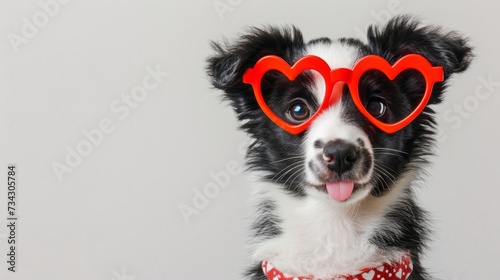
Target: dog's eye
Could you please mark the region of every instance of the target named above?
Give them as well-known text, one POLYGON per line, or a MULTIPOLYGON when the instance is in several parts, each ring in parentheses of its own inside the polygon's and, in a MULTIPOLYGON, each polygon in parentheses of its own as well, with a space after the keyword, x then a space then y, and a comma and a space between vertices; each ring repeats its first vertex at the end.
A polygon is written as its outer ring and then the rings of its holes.
POLYGON ((366 107, 367 110, 373 117, 378 118, 382 117, 385 113, 387 109, 387 107, 384 100, 380 98, 371 98, 366 107))
POLYGON ((302 122, 306 120, 310 117, 311 111, 309 107, 305 101, 301 99, 296 99, 298 100, 293 101, 290 106, 287 112, 287 114, 289 118, 292 122, 298 123, 302 122))

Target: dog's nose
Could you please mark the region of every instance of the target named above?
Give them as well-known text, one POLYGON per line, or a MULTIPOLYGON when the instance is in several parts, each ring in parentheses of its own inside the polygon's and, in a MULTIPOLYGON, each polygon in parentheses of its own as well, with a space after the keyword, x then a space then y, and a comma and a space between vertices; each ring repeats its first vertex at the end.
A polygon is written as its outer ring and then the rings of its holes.
POLYGON ((356 146, 347 142, 343 140, 336 140, 327 143, 323 150, 323 159, 329 169, 335 172, 340 176, 345 172, 351 170, 357 159, 357 151, 356 146))

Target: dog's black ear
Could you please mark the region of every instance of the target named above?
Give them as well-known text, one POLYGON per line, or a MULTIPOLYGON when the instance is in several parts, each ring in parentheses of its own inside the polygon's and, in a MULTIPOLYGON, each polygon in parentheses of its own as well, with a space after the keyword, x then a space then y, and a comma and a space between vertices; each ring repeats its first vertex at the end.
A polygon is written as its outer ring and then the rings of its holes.
POLYGON ((447 79, 453 74, 465 71, 469 66, 473 58, 472 48, 469 44, 468 39, 464 37, 456 32, 446 31, 439 27, 433 26, 424 26, 416 19, 406 15, 393 18, 389 21, 385 27, 381 28, 370 26, 367 33, 368 41, 368 47, 371 53, 378 55, 383 57, 391 63, 393 63, 406 54, 415 53, 423 56, 434 66, 442 66, 444 70, 444 75, 445 81, 435 86, 430 103, 438 103, 441 99, 441 93, 445 88, 447 79))
POLYGON ((305 49, 305 44, 301 32, 293 26, 281 28, 274 27, 252 28, 233 43, 226 42, 220 43, 212 42, 212 46, 215 52, 215 54, 207 59, 207 72, 214 87, 225 92, 224 98, 229 100, 236 111, 240 120, 246 118, 240 114, 258 108, 250 85, 242 83, 242 77, 247 69, 253 67, 256 62, 265 55, 275 55, 279 56, 291 64, 295 62, 305 49))
MULTIPOLYGON (((469 44, 468 39, 464 37, 456 32, 448 31, 444 31, 441 27, 433 26, 424 26, 416 19, 406 15, 393 18, 389 21, 386 26, 379 28, 370 25, 368 32, 368 47, 370 52, 383 57, 392 64, 400 58, 411 53, 423 55, 433 66, 442 66, 444 71, 444 81, 434 85, 429 104, 436 104, 442 101, 442 94, 446 88, 446 83, 449 77, 453 74, 465 71, 469 66, 473 58, 472 48, 469 44)), ((397 79, 399 86, 412 100, 412 102, 420 102, 424 85, 418 77, 410 74, 397 79)))

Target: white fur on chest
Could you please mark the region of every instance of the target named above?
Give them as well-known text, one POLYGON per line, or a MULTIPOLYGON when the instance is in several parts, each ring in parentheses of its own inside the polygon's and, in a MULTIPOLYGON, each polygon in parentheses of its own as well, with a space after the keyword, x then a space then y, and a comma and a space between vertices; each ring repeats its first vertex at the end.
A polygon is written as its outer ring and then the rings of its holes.
POLYGON ((334 205, 329 196, 312 188, 308 190, 308 195, 302 198, 294 197, 273 184, 260 184, 259 190, 254 198, 259 201, 268 200, 274 201, 276 208, 274 213, 280 221, 279 225, 282 231, 279 236, 256 243, 253 256, 258 261, 267 260, 280 270, 294 276, 300 276, 313 275, 318 278, 326 278, 340 274, 356 274, 363 268, 377 266, 382 263, 401 258, 404 252, 386 252, 379 249, 369 241, 375 230, 382 222, 383 216, 389 205, 401 197, 402 191, 394 191, 382 198, 374 198, 370 196, 366 199, 353 205, 345 206, 334 205))

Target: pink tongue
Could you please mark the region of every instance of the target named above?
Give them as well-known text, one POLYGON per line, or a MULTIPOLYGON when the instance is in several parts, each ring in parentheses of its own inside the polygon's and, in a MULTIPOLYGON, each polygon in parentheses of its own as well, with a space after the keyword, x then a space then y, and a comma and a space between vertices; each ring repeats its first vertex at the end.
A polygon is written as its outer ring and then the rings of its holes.
POLYGON ((335 200, 340 202, 345 200, 349 198, 351 195, 353 191, 354 186, 354 182, 350 181, 343 181, 339 182, 334 182, 326 183, 326 187, 329 195, 335 200))

